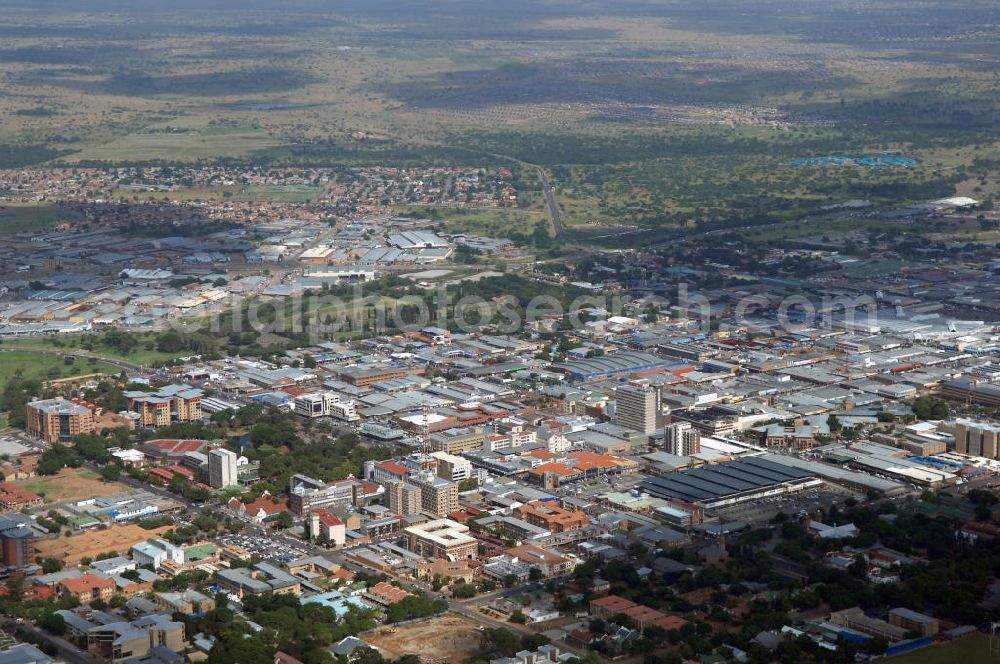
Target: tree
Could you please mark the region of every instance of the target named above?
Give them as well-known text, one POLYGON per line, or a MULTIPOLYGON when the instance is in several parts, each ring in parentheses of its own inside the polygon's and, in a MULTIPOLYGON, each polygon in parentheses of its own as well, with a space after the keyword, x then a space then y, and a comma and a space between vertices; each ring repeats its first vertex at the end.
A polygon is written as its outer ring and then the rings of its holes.
POLYGON ((101 470, 101 476, 105 481, 112 482, 119 480, 121 475, 121 468, 116 464, 110 464, 105 466, 101 470))
POLYGON ((531 566, 529 573, 529 581, 539 581, 543 579, 545 575, 543 570, 537 566, 531 566))
POLYGON ((510 622, 518 624, 525 624, 527 621, 527 616, 519 609, 518 609, 511 613, 508 619, 510 622))
POLYGON ((291 527, 294 523, 293 517, 291 513, 287 511, 281 511, 275 521, 278 528, 286 529, 291 527))
POLYGON ((918 420, 942 420, 947 418, 949 413, 948 407, 946 403, 938 399, 931 397, 919 397, 913 401, 911 407, 918 420))
POLYGON ((474 584, 468 583, 464 583, 453 587, 451 593, 453 598, 466 599, 476 596, 476 588, 474 584))
POLYGON ((54 635, 59 636, 65 634, 66 630, 65 619, 60 615, 54 612, 43 614, 38 620, 38 625, 46 631, 54 635))
POLYGON ((839 420, 835 415, 830 415, 827 420, 827 424, 831 432, 834 433, 840 432, 843 428, 843 426, 839 420))
POLYGON ((63 570, 64 563, 60 560, 51 558, 47 558, 42 561, 42 573, 49 574, 63 570))

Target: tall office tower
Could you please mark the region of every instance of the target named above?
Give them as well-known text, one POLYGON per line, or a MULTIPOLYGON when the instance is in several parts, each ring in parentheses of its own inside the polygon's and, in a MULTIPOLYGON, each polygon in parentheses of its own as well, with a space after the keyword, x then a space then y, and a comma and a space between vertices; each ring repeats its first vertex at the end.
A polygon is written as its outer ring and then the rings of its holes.
POLYGON ((214 488, 223 489, 238 484, 237 455, 232 451, 222 448, 217 448, 210 451, 208 456, 209 474, 209 484, 214 488))
POLYGON ((615 393, 617 419, 620 426, 644 433, 652 433, 656 431, 659 418, 660 402, 658 389, 646 384, 638 384, 630 383, 616 388, 615 393))
POLYGON ((421 512, 421 489, 413 484, 397 480, 392 480, 384 484, 386 490, 385 495, 388 509, 395 514, 402 516, 410 516, 421 512))
POLYGON ((678 422, 665 426, 664 448, 666 452, 679 456, 689 456, 701 452, 700 433, 690 423, 684 422, 678 422))
POLYGON ((421 495, 421 509, 424 513, 439 516, 443 516, 458 510, 458 489, 455 483, 436 476, 432 472, 428 471, 410 479, 412 484, 419 488, 421 495))

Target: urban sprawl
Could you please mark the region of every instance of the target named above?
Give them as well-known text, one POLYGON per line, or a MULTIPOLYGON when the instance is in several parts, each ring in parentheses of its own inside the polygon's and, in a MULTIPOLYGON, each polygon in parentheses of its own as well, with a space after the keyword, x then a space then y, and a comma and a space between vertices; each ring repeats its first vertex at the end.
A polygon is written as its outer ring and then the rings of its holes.
POLYGON ((864 217, 884 223, 886 234, 831 233, 823 248, 756 248, 718 231, 634 250, 574 250, 554 257, 530 235, 454 233, 443 220, 412 208, 478 210, 518 206, 515 172, 505 169, 87 169, 0 171, 2 205, 55 204, 74 220, 64 226, 0 237, 0 366, 21 354, 57 360, 47 374, 12 371, 1 398, 8 420, 0 438, 1 629, 22 641, 0 644, 0 663, 250 661, 264 652, 276 663, 393 660, 416 655, 428 662, 530 664, 617 659, 653 664, 868 660, 989 635, 1000 609, 1000 275, 995 246, 894 247, 892 226, 978 218, 977 201, 958 197, 892 210, 853 200, 802 223, 864 217), (246 188, 280 193, 266 200, 240 197, 246 188))

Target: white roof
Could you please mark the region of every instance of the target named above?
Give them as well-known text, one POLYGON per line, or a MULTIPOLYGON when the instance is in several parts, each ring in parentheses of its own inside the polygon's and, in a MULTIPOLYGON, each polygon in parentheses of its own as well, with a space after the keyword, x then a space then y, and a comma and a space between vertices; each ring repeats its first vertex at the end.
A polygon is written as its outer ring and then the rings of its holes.
POLYGON ((978 205, 980 201, 967 197, 950 197, 937 200, 932 202, 932 205, 937 205, 959 207, 965 207, 978 205))

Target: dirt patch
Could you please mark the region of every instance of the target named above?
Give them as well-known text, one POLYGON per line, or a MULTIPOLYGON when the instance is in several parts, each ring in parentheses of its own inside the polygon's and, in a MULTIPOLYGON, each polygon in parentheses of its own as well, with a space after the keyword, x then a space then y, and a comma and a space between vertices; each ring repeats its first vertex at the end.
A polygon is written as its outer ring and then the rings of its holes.
POLYGON ((41 540, 36 543, 37 558, 55 558, 69 564, 75 564, 85 557, 94 558, 99 554, 113 552, 117 554, 125 553, 134 545, 147 539, 159 537, 172 528, 165 526, 149 531, 133 524, 122 526, 112 526, 108 528, 90 531, 70 537, 58 537, 41 540))
POLYGON ((449 613, 429 620, 396 627, 394 634, 377 631, 367 634, 361 638, 380 650, 386 659, 396 659, 407 654, 416 654, 425 662, 447 662, 451 664, 460 664, 473 657, 481 651, 481 635, 476 622, 457 614, 449 613))
POLYGON ((83 499, 99 497, 126 490, 124 485, 114 482, 105 482, 95 473, 89 470, 64 468, 58 474, 51 476, 41 476, 17 482, 29 490, 44 497, 45 503, 59 503, 75 501, 83 499))

